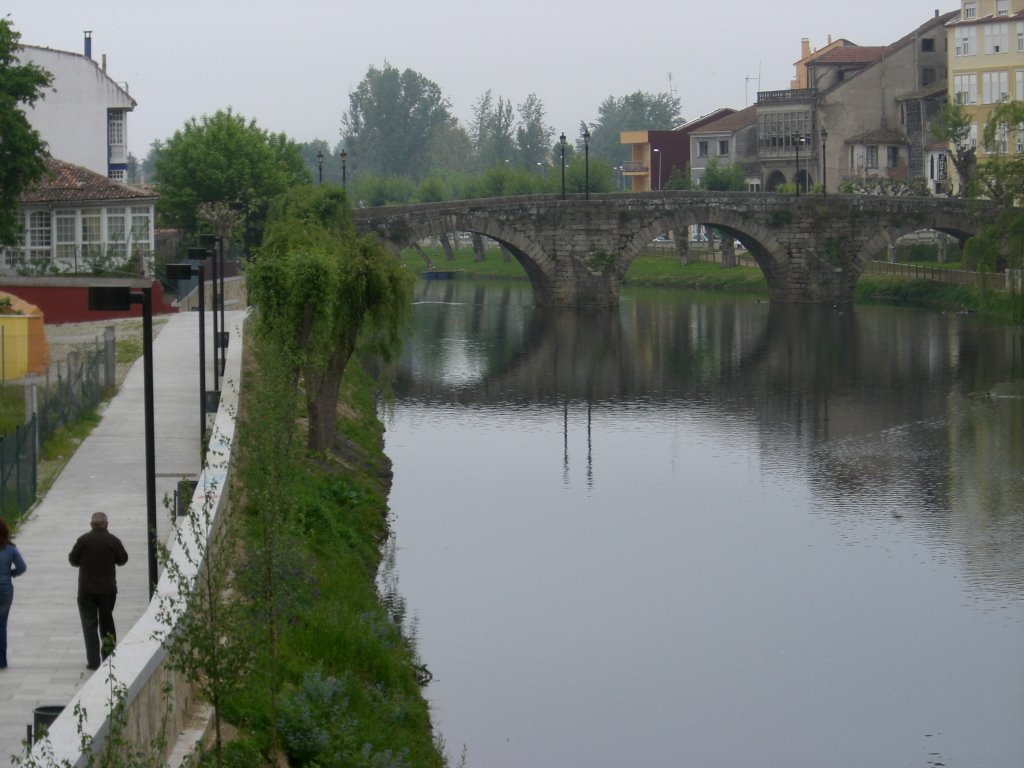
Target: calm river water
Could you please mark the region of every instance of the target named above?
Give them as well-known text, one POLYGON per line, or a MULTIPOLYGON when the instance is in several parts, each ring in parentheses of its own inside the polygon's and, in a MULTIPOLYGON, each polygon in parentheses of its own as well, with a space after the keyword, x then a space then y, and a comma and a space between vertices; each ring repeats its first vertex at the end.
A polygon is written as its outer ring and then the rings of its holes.
POLYGON ((384 577, 405 602, 408 628, 435 680, 425 690, 454 765, 464 747, 469 768, 777 766, 781 768, 908 766, 1019 768, 1024 764, 1024 349, 1023 329, 985 326, 972 317, 890 308, 784 308, 751 299, 664 291, 625 291, 618 310, 601 314, 535 310, 528 287, 454 281, 422 284, 387 423, 386 446, 393 463, 394 560, 384 577))

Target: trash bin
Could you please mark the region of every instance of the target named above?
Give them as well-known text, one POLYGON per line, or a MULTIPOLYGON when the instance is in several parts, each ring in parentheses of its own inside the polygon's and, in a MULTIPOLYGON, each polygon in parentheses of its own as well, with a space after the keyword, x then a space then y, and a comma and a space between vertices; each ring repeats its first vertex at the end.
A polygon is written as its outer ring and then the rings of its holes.
POLYGON ((64 709, 64 705, 45 705, 34 708, 33 713, 33 741, 37 741, 45 732, 61 713, 64 709))

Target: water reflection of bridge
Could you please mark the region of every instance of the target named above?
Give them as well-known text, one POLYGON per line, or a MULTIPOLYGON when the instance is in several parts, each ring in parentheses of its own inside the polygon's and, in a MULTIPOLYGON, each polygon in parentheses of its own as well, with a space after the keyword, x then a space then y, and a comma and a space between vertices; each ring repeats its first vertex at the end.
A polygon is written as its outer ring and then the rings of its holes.
POLYGON ((394 384, 397 399, 485 409, 552 408, 568 422, 586 413, 589 447, 591 412, 599 414, 604 403, 629 403, 640 424, 666 402, 679 403, 710 418, 745 419, 753 425, 760 461, 807 474, 827 509, 842 511, 844 496, 886 493, 886 488, 914 488, 919 520, 929 536, 949 537, 948 509, 960 520, 970 563, 1001 562, 993 572, 1012 575, 1018 592, 1024 591, 1024 565, 1014 560, 1024 542, 1020 519, 1005 512, 1024 508, 1024 439, 1024 400, 986 396, 992 381, 1024 379, 1023 346, 1008 344, 1004 333, 963 333, 961 326, 970 318, 881 308, 839 311, 819 306, 785 306, 728 297, 687 298, 675 292, 667 300, 633 301, 628 294, 616 313, 539 309, 516 287, 458 283, 421 285, 420 301, 455 305, 456 312, 421 307, 394 384), (791 465, 793 455, 805 457, 798 468, 791 465))

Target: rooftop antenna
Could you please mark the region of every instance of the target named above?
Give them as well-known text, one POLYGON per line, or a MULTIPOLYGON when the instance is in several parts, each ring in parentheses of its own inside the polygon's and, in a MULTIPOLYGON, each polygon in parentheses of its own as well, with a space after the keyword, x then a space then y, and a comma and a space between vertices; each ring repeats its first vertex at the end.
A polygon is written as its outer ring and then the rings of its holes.
POLYGON ((673 76, 671 72, 668 73, 669 93, 670 96, 676 96, 677 90, 673 84, 673 76))
POLYGON ((745 106, 749 106, 750 102, 747 89, 751 81, 757 81, 757 91, 760 91, 761 87, 761 76, 760 74, 761 64, 759 60, 758 69, 758 74, 755 76, 749 75, 745 77, 745 106))

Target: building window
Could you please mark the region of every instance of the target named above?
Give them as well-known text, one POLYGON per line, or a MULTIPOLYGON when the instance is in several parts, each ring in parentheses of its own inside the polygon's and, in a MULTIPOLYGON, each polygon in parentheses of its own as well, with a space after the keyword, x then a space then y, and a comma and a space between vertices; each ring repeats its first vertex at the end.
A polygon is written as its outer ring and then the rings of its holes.
POLYGON ((127 155, 125 133, 125 110, 108 110, 108 144, 109 150, 108 157, 110 163, 118 164, 127 162, 127 155))
POLYGON ((982 103, 987 104, 1001 103, 1009 100, 1008 72, 986 72, 982 73, 982 103))
POLYGON ((996 0, 996 16, 1009 16, 1009 0, 996 0))
POLYGON ((126 217, 124 208, 109 208, 106 212, 107 234, 107 257, 123 260, 126 255, 126 217))
POLYGON ((1024 154, 1024 123, 1018 123, 1015 134, 1015 150, 1017 154, 1024 154))
POLYGON ((977 12, 977 2, 965 2, 963 8, 963 19, 968 20, 976 18, 977 12))
POLYGON ((878 169, 878 148, 875 146, 866 147, 866 168, 871 169, 878 169))
POLYGON ((971 74, 954 75, 954 101, 956 104, 969 105, 977 103, 977 73, 969 73, 971 74))
POLYGON ((26 233, 26 247, 29 260, 36 263, 50 260, 52 256, 52 223, 50 211, 33 211, 28 214, 26 233))
POLYGON ((56 248, 55 255, 58 260, 75 263, 77 252, 77 240, 76 236, 77 226, 77 219, 75 210, 58 210, 55 215, 56 227, 56 248))
POLYGON ((956 56, 970 56, 975 55, 977 48, 977 27, 970 27, 962 30, 956 38, 956 47, 955 52, 956 56))
POLYGON ((727 156, 729 153, 729 140, 720 140, 718 143, 718 152, 719 156, 727 156))
POLYGON ((131 246, 132 256, 151 251, 153 246, 151 226, 152 220, 151 209, 147 207, 137 206, 131 208, 131 228, 130 232, 131 246))
POLYGON ((1024 52, 1024 22, 1017 22, 1017 52, 1024 52))
POLYGON ((898 147, 891 146, 886 148, 886 156, 887 168, 892 169, 897 168, 899 160, 899 152, 898 147))
POLYGON ((932 67, 924 67, 921 71, 921 85, 926 86, 936 82, 937 77, 936 74, 936 69, 932 67))
POLYGON ((82 211, 81 218, 81 252, 83 259, 99 259, 102 255, 101 215, 99 210, 82 211))
POLYGON ((127 175, 127 171, 124 169, 112 169, 109 174, 109 178, 114 181, 121 183, 126 183, 127 175))
POLYGON ((985 54, 992 54, 1007 53, 1009 49, 1008 45, 1009 25, 1005 23, 995 24, 986 25, 985 30, 985 54))
POLYGON ((698 141, 698 157, 708 157, 709 153, 709 141, 698 141))
POLYGON ((935 52, 935 42, 934 38, 921 38, 921 52, 935 52))
POLYGON ((1024 70, 1019 70, 1015 72, 1015 98, 1019 101, 1024 101, 1024 70))

